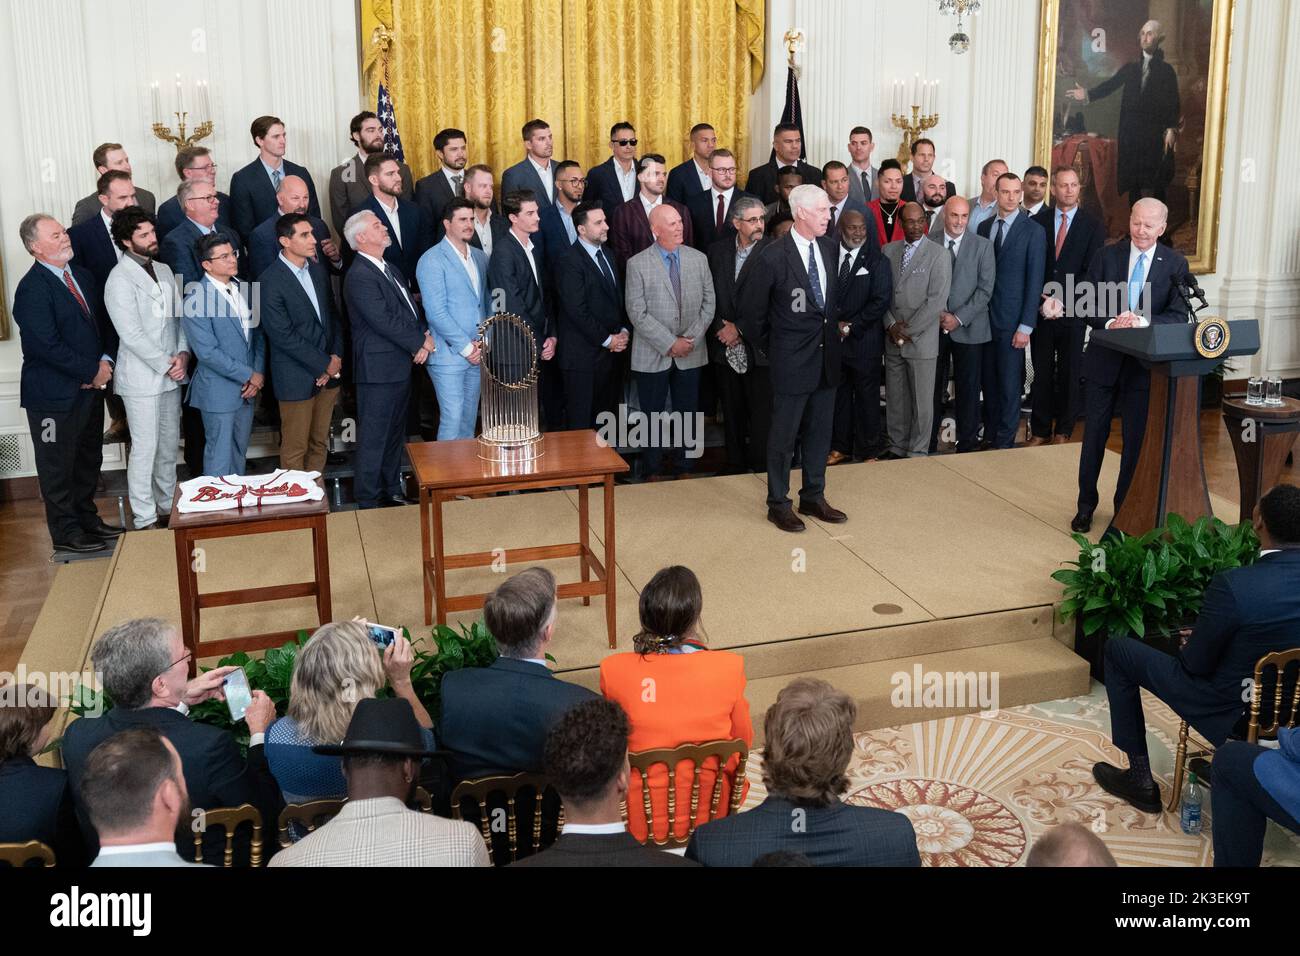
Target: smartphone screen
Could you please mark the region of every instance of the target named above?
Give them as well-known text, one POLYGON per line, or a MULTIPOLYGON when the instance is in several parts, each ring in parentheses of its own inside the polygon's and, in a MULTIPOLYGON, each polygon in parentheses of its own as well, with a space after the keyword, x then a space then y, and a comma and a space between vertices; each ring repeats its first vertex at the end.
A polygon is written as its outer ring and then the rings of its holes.
POLYGON ((393 642, 400 632, 395 628, 367 622, 366 626, 368 635, 382 653, 393 642))
POLYGON ((251 691, 245 671, 241 667, 226 676, 223 681, 223 690, 232 721, 238 721, 244 718, 246 712, 251 703, 251 691))

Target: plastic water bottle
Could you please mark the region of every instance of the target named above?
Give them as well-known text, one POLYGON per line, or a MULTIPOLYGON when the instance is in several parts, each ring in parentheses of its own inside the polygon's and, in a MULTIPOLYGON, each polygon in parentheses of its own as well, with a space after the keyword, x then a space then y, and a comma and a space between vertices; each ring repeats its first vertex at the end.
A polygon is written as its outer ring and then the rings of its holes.
POLYGON ((1202 828, 1201 812, 1202 808, 1202 790, 1197 780, 1196 774, 1191 772, 1182 793, 1181 812, 1180 824, 1183 832, 1190 835, 1200 835, 1202 828))

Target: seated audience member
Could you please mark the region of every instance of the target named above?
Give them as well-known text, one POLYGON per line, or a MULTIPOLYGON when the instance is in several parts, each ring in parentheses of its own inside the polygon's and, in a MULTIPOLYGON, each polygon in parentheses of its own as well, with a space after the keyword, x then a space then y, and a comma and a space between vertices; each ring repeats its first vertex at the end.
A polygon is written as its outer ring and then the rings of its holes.
POLYGON ((370 699, 358 701, 342 744, 316 747, 319 755, 343 758, 343 773, 347 783, 347 801, 337 816, 270 860, 269 867, 372 866, 489 866, 486 847, 477 828, 469 822, 452 820, 409 809, 422 759, 433 755, 409 702, 400 698, 370 699))
POLYGON ((1037 840, 1031 848, 1026 861, 1027 867, 1116 867, 1116 862, 1102 840, 1088 828, 1078 823, 1066 823, 1053 828, 1037 840))
POLYGON ((848 784, 846 772, 852 752, 856 706, 851 697, 822 680, 800 677, 783 688, 766 715, 762 776, 769 796, 755 809, 703 825, 695 830, 685 854, 707 866, 752 866, 759 857, 785 851, 802 854, 815 866, 920 866, 913 825, 905 815, 886 810, 845 804, 840 799, 848 784))
POLYGON ((84 844, 77 822, 66 771, 37 765, 33 758, 48 745, 57 704, 41 687, 11 683, 0 687, 0 843, 25 843, 35 839, 54 850, 57 866, 77 866, 85 863, 84 844))
POLYGON ((436 749, 431 718, 412 688, 410 673, 415 660, 411 643, 400 635, 381 654, 361 621, 327 623, 317 630, 298 653, 292 673, 287 715, 276 720, 266 732, 266 759, 287 802, 302 803, 321 798, 342 797, 347 791, 340 760, 315 754, 311 748, 343 739, 358 700, 371 698, 389 682, 395 696, 408 701, 422 729, 426 749, 436 749))
MULTIPOLYGON (((274 704, 264 692, 255 689, 245 718, 250 734, 247 758, 242 757, 231 732, 188 719, 189 708, 211 698, 224 699, 222 683, 225 676, 238 668, 230 666, 210 670, 191 680, 187 676, 191 655, 176 630, 159 619, 133 619, 109 629, 96 641, 90 657, 113 707, 100 717, 81 717, 67 726, 62 741, 62 758, 80 809, 86 808, 81 798, 81 781, 91 751, 104 740, 124 729, 151 728, 167 738, 179 754, 187 792, 195 808, 237 807, 247 802, 260 809, 264 821, 275 821, 283 804, 278 786, 267 765, 263 735, 275 716, 274 704)), ((214 828, 205 841, 204 855, 207 862, 220 862, 224 849, 224 835, 214 828)), ((182 855, 194 852, 188 828, 176 844, 182 855)))
POLYGON ((804 854, 791 851, 774 851, 763 855, 755 859, 752 865, 754 867, 812 867, 812 863, 804 854))
POLYGON ((91 867, 180 867, 202 865, 192 862, 191 806, 180 757, 173 743, 156 728, 140 727, 117 733, 95 746, 86 761, 80 784, 80 796, 99 839, 99 852, 91 867), (177 850, 183 848, 191 859, 183 858, 177 850))
POLYGON ((545 752, 545 773, 562 798, 565 816, 563 831, 551 847, 514 865, 545 867, 625 867, 693 865, 680 856, 642 845, 628 833, 622 818, 621 804, 627 800, 630 775, 627 752, 629 726, 627 716, 616 703, 594 698, 574 707, 558 721, 547 737, 545 752))
MULTIPOLYGON (((600 664, 600 688, 606 698, 621 705, 631 720, 630 751, 637 752, 739 738, 752 747, 753 731, 745 692, 744 659, 733 652, 708 650, 698 632, 703 600, 696 574, 680 565, 660 570, 641 592, 639 606, 641 630, 633 639, 634 651, 606 656, 600 664)), ((656 840, 663 843, 668 837, 668 768, 661 764, 651 768, 648 777, 656 840)), ((677 766, 675 836, 684 840, 688 831, 694 765, 684 761, 677 766)), ((642 794, 635 788, 628 802, 628 829, 639 842, 648 839, 642 794)), ((733 757, 722 770, 724 782, 718 813, 727 813, 738 757, 733 757)), ((700 772, 700 794, 712 794, 719 767, 717 758, 707 758, 700 772)), ((700 798, 695 822, 708 821, 711 801, 700 798)))
POLYGON ((591 691, 553 676, 544 659, 554 633, 556 613, 556 586, 553 574, 536 566, 514 575, 496 588, 484 603, 484 621, 494 638, 501 656, 486 668, 466 668, 446 673, 442 680, 439 732, 443 748, 448 752, 451 776, 458 780, 542 770, 546 736, 557 720, 574 705, 595 698, 591 691))
POLYGON ((1219 867, 1256 867, 1260 865, 1267 820, 1271 819, 1295 833, 1300 831, 1300 728, 1281 728, 1278 732, 1279 749, 1269 749, 1242 741, 1227 741, 1213 754, 1211 803, 1213 815, 1214 866, 1219 867))
POLYGON ((1244 711, 1242 689, 1253 675, 1256 662, 1266 654, 1295 647, 1300 638, 1300 488, 1283 484, 1272 487, 1255 508, 1254 525, 1261 541, 1261 554, 1255 564, 1221 571, 1210 581, 1194 628, 1177 655, 1171 655, 1134 638, 1110 638, 1104 648, 1104 671, 1114 745, 1128 756, 1128 770, 1099 761, 1092 769, 1101 788, 1147 813, 1161 813, 1161 796, 1150 769, 1140 691, 1145 688, 1167 704, 1214 747, 1220 748, 1244 711))

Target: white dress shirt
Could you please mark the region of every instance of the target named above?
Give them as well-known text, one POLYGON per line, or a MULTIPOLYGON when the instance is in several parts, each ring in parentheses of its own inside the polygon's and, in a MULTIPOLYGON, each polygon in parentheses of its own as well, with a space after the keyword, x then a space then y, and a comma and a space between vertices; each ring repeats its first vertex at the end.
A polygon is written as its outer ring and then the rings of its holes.
POLYGON ((636 193, 637 185, 635 162, 631 162, 627 170, 623 169, 616 158, 613 161, 615 172, 620 184, 623 201, 630 201, 636 193))
POLYGON ((719 197, 723 198, 723 205, 724 217, 727 215, 735 189, 733 186, 722 192, 711 186, 710 215, 710 219, 716 219, 719 197))
POLYGON ((242 296, 236 294, 229 283, 224 283, 209 274, 212 284, 232 308, 240 320, 240 327, 246 342, 250 336, 249 320, 251 316, 251 309, 242 296))
POLYGON ((640 192, 639 196, 648 217, 655 207, 662 204, 663 198, 662 194, 657 197, 654 202, 648 201, 644 192, 640 192))
POLYGON ((571 835, 610 835, 626 832, 626 827, 620 820, 619 822, 600 824, 578 824, 566 822, 561 833, 571 835))
POLYGON ((533 166, 543 185, 544 190, 549 201, 553 201, 554 191, 554 164, 548 160, 547 165, 543 167, 533 160, 531 156, 527 156, 527 160, 533 166))
POLYGON ((510 234, 525 252, 534 276, 534 278, 540 291, 541 286, 540 279, 534 255, 534 246, 530 239, 526 242, 519 240, 518 236, 511 230, 510 234))
POLYGON ((392 232, 394 241, 400 246, 402 243, 401 235, 400 218, 398 212, 398 202, 395 198, 391 206, 384 202, 383 200, 376 197, 388 218, 388 226, 392 232))
MULTIPOLYGON (((464 255, 460 252, 455 243, 449 243, 454 253, 465 270, 476 295, 481 295, 479 284, 479 276, 468 244, 466 244, 464 255)), ((464 357, 471 355, 476 343, 472 341, 460 350, 460 354, 464 357)))
POLYGON ((797 230, 793 229, 788 233, 792 236, 797 248, 801 262, 807 271, 809 255, 809 250, 811 246, 817 264, 821 287, 824 299, 827 288, 827 273, 825 264, 819 247, 814 240, 805 239, 797 230))
POLYGON ((457 176, 461 176, 461 190, 463 190, 464 169, 457 171, 444 166, 440 168, 445 176, 453 196, 464 194, 458 192, 457 184, 455 180, 457 176))
POLYGON ((697 160, 693 158, 692 161, 696 173, 699 177, 702 189, 708 190, 713 186, 711 173, 708 167, 701 167, 697 160))
MULTIPOLYGON (((1145 255, 1141 276, 1144 296, 1146 292, 1145 285, 1157 247, 1155 243, 1145 251, 1139 249, 1136 245, 1131 243, 1130 254, 1124 282, 1124 311, 1129 311, 1128 292, 1133 271, 1140 257, 1145 255)), ((1144 328, 1150 325, 1150 316, 1139 315, 1135 328, 1144 328)), ((1115 319, 1107 320, 1105 328, 1111 328, 1115 319)), ((1147 309, 1151 309, 1148 302, 1147 309)))
MULTIPOLYGON (((382 259, 364 252, 358 251, 358 255, 366 259, 376 266, 379 270, 387 275, 388 273, 387 263, 382 259)), ((396 282, 394 277, 394 282, 399 288, 408 305, 417 317, 421 317, 420 311, 416 309, 408 294, 408 290, 402 286, 401 282, 396 282)))
POLYGON ((491 226, 491 213, 485 221, 480 221, 477 214, 473 217, 474 228, 484 252, 490 257, 493 249, 493 236, 491 226))
POLYGON ((1040 201, 1031 206, 1027 207, 1026 211, 1031 217, 1037 214, 1042 209, 1045 204, 1045 200, 1040 200, 1040 201))
POLYGON ((125 253, 122 247, 113 239, 111 226, 112 222, 111 217, 105 209, 101 208, 100 216, 108 233, 111 245, 116 255, 117 261, 120 263, 125 253))

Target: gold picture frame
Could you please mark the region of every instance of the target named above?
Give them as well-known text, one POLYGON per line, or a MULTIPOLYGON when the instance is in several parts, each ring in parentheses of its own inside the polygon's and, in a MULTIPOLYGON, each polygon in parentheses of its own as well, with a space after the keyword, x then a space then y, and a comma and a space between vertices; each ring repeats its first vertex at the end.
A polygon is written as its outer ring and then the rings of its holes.
MULTIPOLYGON (((1095 34, 1080 34, 1076 22, 1084 9, 1131 22, 1135 17, 1154 19, 1175 14, 1209 20, 1208 40, 1197 38, 1189 27, 1186 31, 1197 44, 1185 59, 1203 60, 1205 67, 1177 73, 1180 98, 1179 143, 1200 137, 1200 152, 1174 149, 1167 202, 1170 207, 1170 232, 1174 246, 1187 256, 1191 272, 1206 275, 1216 270, 1231 34, 1235 0, 1214 0, 1207 16, 1196 0, 1092 0, 1041 0, 1041 23, 1034 153, 1039 164, 1050 170, 1055 156, 1072 154, 1079 169, 1080 136, 1090 143, 1108 143, 1099 131, 1086 128, 1085 105, 1071 106, 1064 91, 1058 98, 1058 83, 1062 70, 1063 15, 1071 13, 1068 42, 1084 44, 1085 36, 1096 40, 1095 34), (1189 114, 1195 120, 1203 105, 1203 118, 1198 127, 1188 128, 1189 114), (1203 87, 1203 95, 1187 99, 1184 92, 1199 93, 1203 87)), ((1126 233, 1126 225, 1115 223, 1120 208, 1114 201, 1127 202, 1108 182, 1105 198, 1094 192, 1110 240, 1126 233)), ((1117 48, 1136 47, 1137 30, 1130 37, 1124 34, 1117 48)))

